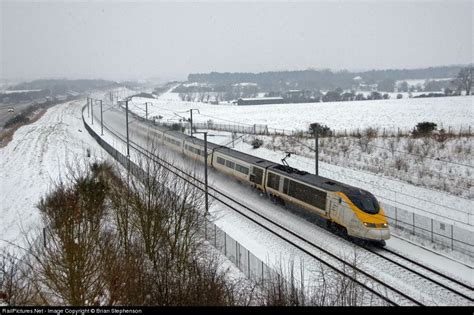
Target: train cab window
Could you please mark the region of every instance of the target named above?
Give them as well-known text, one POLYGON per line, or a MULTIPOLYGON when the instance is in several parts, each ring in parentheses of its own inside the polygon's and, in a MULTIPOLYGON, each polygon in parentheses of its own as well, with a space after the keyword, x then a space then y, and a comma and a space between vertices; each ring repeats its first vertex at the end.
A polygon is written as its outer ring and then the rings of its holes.
POLYGON ((371 214, 376 214, 378 213, 380 208, 377 200, 371 193, 361 190, 354 190, 347 193, 346 194, 347 196, 351 201, 355 205, 361 210, 364 212, 371 214))
POLYGON ((339 201, 339 205, 340 204, 342 203, 342 199, 340 197, 338 201, 339 201))
POLYGON ((223 165, 225 165, 225 160, 223 158, 219 157, 217 157, 217 163, 223 165))
POLYGON ((235 163, 227 160, 225 162, 227 167, 234 169, 235 163))

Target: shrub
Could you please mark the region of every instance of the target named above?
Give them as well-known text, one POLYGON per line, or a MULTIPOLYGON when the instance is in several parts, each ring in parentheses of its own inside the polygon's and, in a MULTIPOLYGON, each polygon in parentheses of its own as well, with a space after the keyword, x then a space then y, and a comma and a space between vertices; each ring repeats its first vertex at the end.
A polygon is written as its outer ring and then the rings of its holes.
POLYGON ((364 130, 365 136, 369 139, 371 139, 377 137, 378 133, 378 130, 375 128, 369 127, 364 130))
POLYGON ((5 123, 4 128, 8 128, 16 124, 21 123, 27 123, 29 120, 25 113, 19 113, 10 119, 5 123))
POLYGON ((254 149, 261 147, 263 144, 263 140, 262 140, 258 138, 254 138, 251 143, 254 149))
POLYGON ((419 122, 415 127, 412 133, 414 137, 429 136, 430 136, 437 126, 435 123, 431 122, 419 122))
POLYGON ((181 131, 181 125, 177 123, 173 123, 171 126, 171 130, 176 131, 181 131))
POLYGON ((332 135, 332 132, 328 126, 319 124, 320 123, 311 123, 309 127, 309 133, 313 135, 316 131, 317 132, 320 137, 328 137, 332 135))

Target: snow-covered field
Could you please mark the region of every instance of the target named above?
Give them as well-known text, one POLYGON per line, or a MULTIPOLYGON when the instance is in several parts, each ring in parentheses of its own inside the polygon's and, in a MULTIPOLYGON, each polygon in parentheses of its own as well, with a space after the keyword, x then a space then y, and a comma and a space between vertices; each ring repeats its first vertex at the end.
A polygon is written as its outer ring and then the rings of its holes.
POLYGON ((189 109, 198 109, 200 113, 193 111, 193 122, 206 122, 211 120, 215 123, 237 123, 247 125, 259 124, 266 125, 270 128, 290 130, 307 130, 310 123, 318 122, 338 131, 362 129, 369 127, 392 130, 412 130, 417 123, 424 121, 434 122, 441 128, 457 130, 468 127, 474 120, 473 96, 445 97, 441 98, 397 99, 366 101, 290 104, 260 105, 245 106, 225 105, 212 105, 204 103, 190 102, 181 102, 177 93, 165 93, 157 99, 135 98, 129 105, 129 109, 140 115, 145 116, 145 102, 150 102, 154 105, 149 106, 149 117, 156 116, 162 116, 162 121, 177 121, 184 117, 189 119, 189 109))
POLYGON ((91 138, 84 128, 80 113, 85 100, 78 100, 54 106, 47 111, 42 118, 32 124, 24 126, 16 131, 12 140, 6 147, 0 149, 0 248, 12 243, 21 246, 25 233, 36 229, 40 220, 39 212, 36 206, 40 200, 52 188, 53 182, 57 182, 61 177, 64 181, 68 172, 68 167, 81 166, 96 159, 107 157, 107 153, 91 138), (90 150, 91 157, 87 157, 87 150, 90 150))

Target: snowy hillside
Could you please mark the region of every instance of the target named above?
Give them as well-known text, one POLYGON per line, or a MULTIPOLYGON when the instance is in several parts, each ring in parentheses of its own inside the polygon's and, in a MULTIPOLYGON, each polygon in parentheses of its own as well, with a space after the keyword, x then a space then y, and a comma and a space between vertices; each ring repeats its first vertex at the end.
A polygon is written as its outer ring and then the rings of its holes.
POLYGON ((68 167, 82 166, 95 159, 106 157, 106 153, 96 143, 84 129, 80 113, 85 100, 64 103, 50 108, 41 119, 34 123, 20 128, 15 133, 12 141, 5 147, 0 149, 0 181, 1 185, 0 204, 0 247, 4 247, 9 243, 21 244, 24 237, 23 233, 31 229, 38 228, 39 213, 35 206, 45 194, 52 188, 52 184, 60 179, 67 180, 68 167), (87 150, 90 150, 91 157, 87 157, 87 150))

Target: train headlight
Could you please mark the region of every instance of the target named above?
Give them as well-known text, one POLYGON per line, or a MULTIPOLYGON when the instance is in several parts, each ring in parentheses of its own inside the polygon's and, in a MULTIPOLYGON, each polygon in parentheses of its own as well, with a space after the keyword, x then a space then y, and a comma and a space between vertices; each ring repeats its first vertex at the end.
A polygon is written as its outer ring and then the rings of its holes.
POLYGON ((364 222, 363 223, 365 227, 374 228, 376 227, 376 224, 372 223, 364 222))
POLYGON ((382 224, 383 228, 388 228, 388 224, 386 223, 384 223, 382 224))

